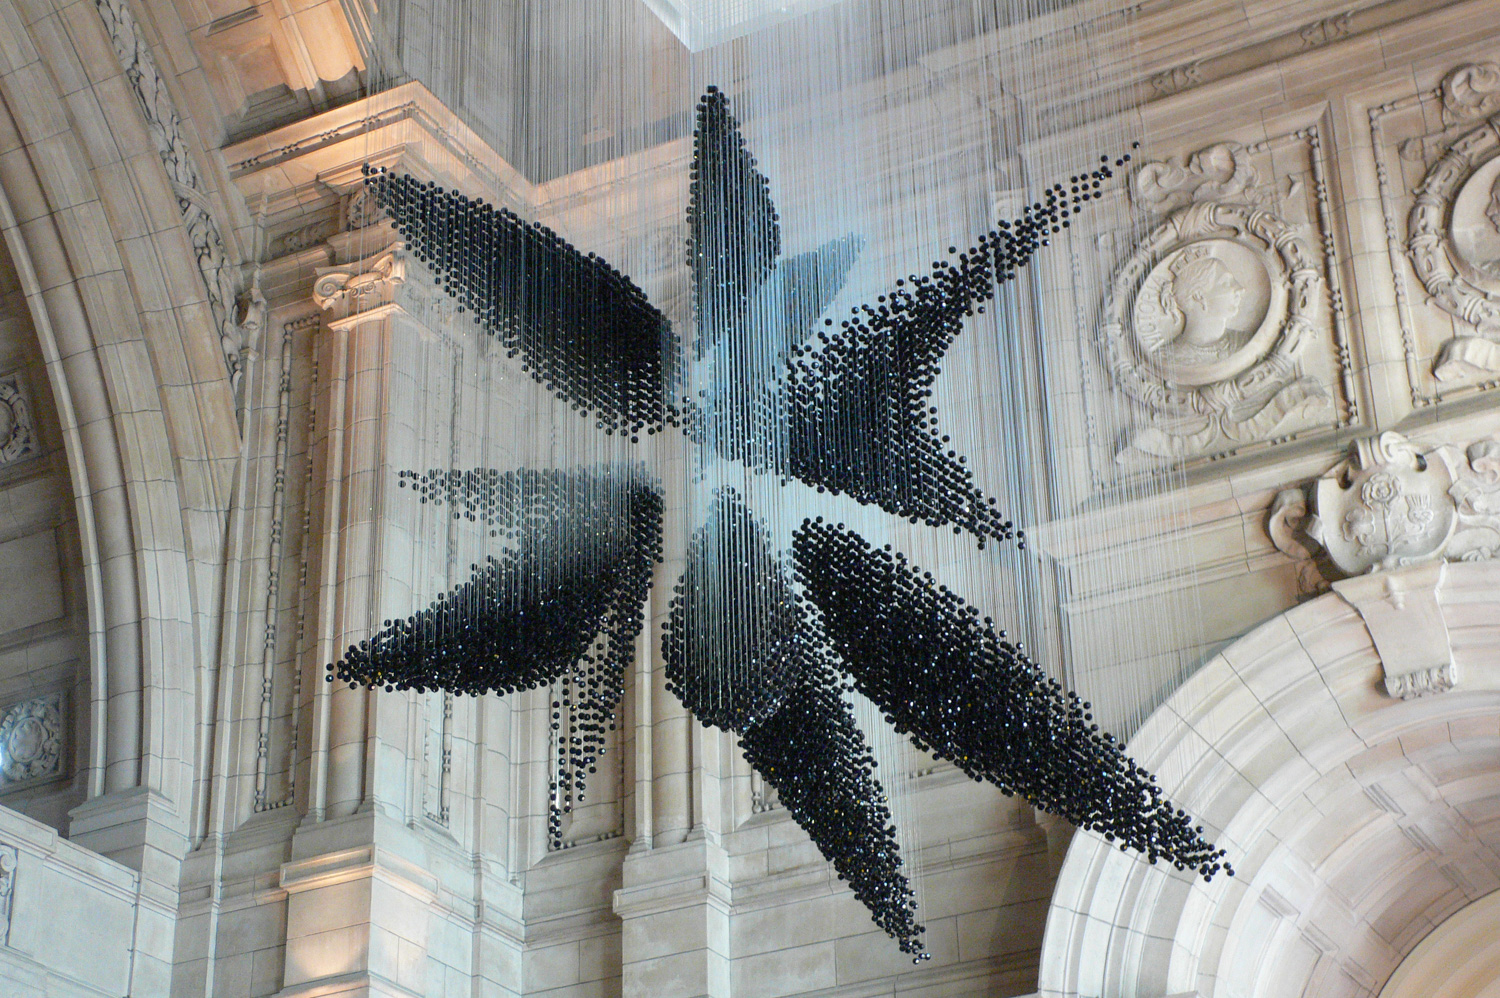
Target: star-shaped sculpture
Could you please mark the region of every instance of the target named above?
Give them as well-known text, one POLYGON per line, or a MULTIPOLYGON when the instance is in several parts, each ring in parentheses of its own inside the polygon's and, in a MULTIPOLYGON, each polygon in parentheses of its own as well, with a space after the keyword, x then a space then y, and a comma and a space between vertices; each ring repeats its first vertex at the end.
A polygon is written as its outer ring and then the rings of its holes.
MULTIPOLYGON (((978 240, 836 322, 825 313, 862 249, 853 235, 796 257, 783 257, 778 213, 723 94, 711 87, 698 106, 688 223, 698 362, 707 386, 696 399, 676 397, 687 361, 669 323, 628 278, 535 222, 411 177, 368 169, 367 182, 405 239, 446 289, 538 381, 608 435, 681 429, 693 443, 699 468, 721 460, 851 498, 916 523, 967 533, 979 544, 1020 538, 939 431, 932 384, 966 317, 980 310, 1112 175, 1108 159, 978 240)), ((736 733, 746 757, 901 949, 922 958, 921 926, 868 740, 844 696, 854 688, 876 704, 900 733, 961 770, 1114 841, 1210 877, 1229 865, 1092 718, 1089 706, 1049 677, 981 613, 887 545, 882 551, 844 525, 809 519, 795 531, 790 551, 776 551, 770 532, 735 490, 720 486, 710 497, 708 517, 692 537, 662 635, 668 686, 701 722, 736 733)), ((656 478, 641 464, 568 471, 403 472, 401 483, 489 529, 498 551, 460 588, 349 650, 329 677, 372 687, 478 693, 534 689, 567 677, 579 695, 554 702, 553 722, 565 766, 553 790, 552 835, 568 802, 581 798, 609 735, 661 545, 662 497, 656 478)))

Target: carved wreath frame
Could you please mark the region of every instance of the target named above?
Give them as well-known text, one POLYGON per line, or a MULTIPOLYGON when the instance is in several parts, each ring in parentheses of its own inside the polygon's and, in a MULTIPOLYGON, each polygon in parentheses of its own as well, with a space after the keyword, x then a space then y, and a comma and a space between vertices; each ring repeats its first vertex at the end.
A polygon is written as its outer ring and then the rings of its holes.
POLYGON ((1486 338, 1500 339, 1500 299, 1470 282, 1455 266, 1449 238, 1452 206, 1459 189, 1477 169, 1500 153, 1500 115, 1496 115, 1453 143, 1428 172, 1418 190, 1408 223, 1408 251, 1417 274, 1435 304, 1473 326, 1486 338))
POLYGON ((1264 209, 1241 205, 1209 202, 1191 205, 1175 213, 1145 238, 1115 275, 1105 304, 1101 335, 1111 373, 1127 394, 1145 406, 1162 414, 1221 415, 1250 393, 1284 385, 1295 379, 1295 359, 1313 327, 1312 319, 1322 278, 1311 250, 1287 221, 1264 209), (1139 353, 1129 332, 1133 325, 1130 311, 1150 272, 1170 253, 1194 241, 1209 237, 1258 242, 1265 248, 1263 255, 1277 264, 1272 276, 1273 294, 1283 286, 1286 306, 1282 324, 1268 350, 1256 363, 1226 380, 1198 387, 1181 386, 1164 380, 1139 353))
POLYGON ((8 433, 0 438, 0 468, 35 453, 34 427, 28 402, 13 377, 0 378, 0 405, 9 410, 11 426, 8 433))

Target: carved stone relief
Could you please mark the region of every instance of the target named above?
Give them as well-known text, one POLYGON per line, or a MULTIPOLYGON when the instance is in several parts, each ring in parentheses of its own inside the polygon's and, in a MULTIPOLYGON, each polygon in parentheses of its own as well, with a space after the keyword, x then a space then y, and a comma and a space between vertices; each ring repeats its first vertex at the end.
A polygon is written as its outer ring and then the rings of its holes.
POLYGON ((1485 438, 1462 448, 1450 444, 1420 450, 1400 434, 1389 432, 1359 442, 1352 457, 1336 465, 1310 486, 1282 491, 1273 505, 1268 528, 1273 542, 1283 552, 1300 560, 1324 552, 1338 572, 1350 576, 1445 560, 1482 560, 1500 557, 1500 438, 1485 438))
POLYGON ((19 372, 0 376, 0 469, 39 455, 41 451, 32 414, 19 372))
POLYGON ((64 749, 67 741, 64 694, 59 691, 14 704, 0 718, 0 792, 65 775, 64 749))
POLYGON ((1225 141, 1180 159, 1147 163, 1135 176, 1131 192, 1138 204, 1166 215, 1117 270, 1106 301, 1101 331, 1105 356, 1115 381, 1140 407, 1142 418, 1129 429, 1115 459, 1122 463, 1224 455, 1251 443, 1272 442, 1314 427, 1329 427, 1352 420, 1355 410, 1334 244, 1327 236, 1327 200, 1316 128, 1282 138, 1307 142, 1311 177, 1263 175, 1253 158, 1270 150, 1271 142, 1250 148, 1225 141), (1335 401, 1322 374, 1337 364, 1342 398, 1335 401), (1321 371, 1309 369, 1308 358, 1322 354, 1321 371), (1322 260, 1310 236, 1322 236, 1322 260))
POLYGON ((135 92, 146 123, 175 192, 181 214, 196 255, 207 298, 219 328, 220 344, 231 383, 238 391, 241 366, 241 334, 235 322, 236 276, 214 214, 212 202, 186 141, 174 103, 131 14, 124 0, 96 0, 96 4, 126 77, 135 92))
POLYGON ((342 318, 370 311, 380 306, 394 304, 397 290, 406 283, 407 259, 404 243, 397 242, 371 257, 340 266, 316 268, 312 297, 319 307, 342 318))
POLYGON ((1443 345, 1433 372, 1443 382, 1477 373, 1500 370, 1500 119, 1489 119, 1454 142, 1432 167, 1418 190, 1408 221, 1408 254, 1433 304, 1463 321, 1476 335, 1458 335, 1443 345))
POLYGON ((1393 287, 1413 406, 1424 406, 1462 393, 1492 388, 1500 371, 1500 64, 1486 63, 1461 65, 1447 74, 1439 87, 1371 108, 1369 114, 1380 199, 1391 260, 1393 287))

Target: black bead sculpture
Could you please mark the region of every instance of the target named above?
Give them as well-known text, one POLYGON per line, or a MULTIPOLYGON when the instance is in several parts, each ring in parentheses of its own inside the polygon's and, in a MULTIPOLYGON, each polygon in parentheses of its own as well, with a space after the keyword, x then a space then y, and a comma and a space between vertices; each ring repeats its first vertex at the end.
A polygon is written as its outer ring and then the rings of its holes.
POLYGON ((585 798, 588 779, 603 752, 643 622, 641 612, 661 550, 662 495, 655 483, 638 467, 587 472, 479 469, 465 472, 401 473, 400 485, 417 490, 422 500, 451 508, 453 517, 479 523, 506 545, 499 555, 473 567, 471 579, 406 620, 386 621, 383 631, 349 649, 332 671, 337 680, 387 690, 445 690, 458 694, 512 693, 571 679, 551 713, 562 777, 553 787, 548 829, 556 841, 563 815, 585 798))
POLYGON ((486 330, 497 337, 535 380, 596 422, 606 432, 655 433, 677 418, 669 397, 678 362, 678 342, 666 320, 632 281, 593 253, 583 254, 552 230, 482 201, 366 165, 366 183, 416 257, 434 273, 437 282, 486 330))
MULTIPOLYGON (((687 245, 704 387, 694 399, 673 399, 683 362, 670 325, 629 279, 546 228, 434 184, 367 168, 366 184, 439 283, 539 381, 610 434, 680 426, 697 448, 700 466, 721 459, 847 497, 921 524, 969 533, 978 543, 1021 538, 940 431, 931 395, 943 358, 964 325, 1114 175, 1109 161, 1050 189, 1021 214, 849 314, 817 323, 842 289, 863 244, 852 234, 784 261, 778 213, 723 94, 711 87, 697 106, 687 245)), ((1145 855, 1203 875, 1233 874, 1224 856, 1091 719, 1089 705, 1063 689, 958 596, 845 528, 808 520, 794 535, 790 563, 735 491, 722 489, 693 537, 662 636, 668 686, 701 721, 736 733, 745 754, 884 931, 922 960, 921 926, 871 752, 844 695, 858 688, 898 729, 963 771, 1145 855)), ((557 844, 562 811, 581 794, 611 727, 661 542, 662 496, 644 470, 407 473, 402 482, 507 540, 467 584, 352 649, 332 670, 344 681, 389 689, 511 692, 570 678, 579 695, 552 704, 561 776, 552 789, 551 834, 557 844)))
POLYGON ((985 780, 1043 810, 1144 852, 1153 864, 1159 857, 1208 877, 1230 866, 1183 813, 1163 798, 1153 778, 1128 757, 1112 735, 1099 733, 1088 704, 1053 680, 959 596, 909 565, 904 554, 875 549, 855 532, 819 521, 807 520, 796 533, 793 548, 797 577, 842 670, 852 676, 857 689, 880 708, 899 733, 908 734, 919 747, 953 763, 975 780, 985 780))
POLYGON ((688 548, 684 572, 675 588, 662 638, 664 670, 669 687, 702 723, 742 733, 776 712, 791 689, 800 684, 810 662, 801 608, 793 592, 791 578, 774 551, 768 530, 755 519, 734 489, 719 490, 707 521, 694 535, 688 548))
POLYGON ((747 760, 777 791, 781 801, 886 932, 909 954, 922 952, 912 889, 903 869, 885 793, 874 774, 875 761, 847 703, 820 638, 807 628, 810 620, 781 558, 773 550, 769 533, 731 488, 719 490, 706 524, 692 537, 684 574, 675 588, 662 641, 664 667, 670 688, 702 723, 737 733, 747 760))
POLYGON ((824 664, 816 663, 773 716, 738 736, 745 758, 778 793, 780 801, 871 914, 874 922, 916 961, 928 958, 920 939, 925 927, 916 921, 916 904, 898 847, 886 794, 874 775, 875 763, 867 742, 841 692, 836 674, 824 664))

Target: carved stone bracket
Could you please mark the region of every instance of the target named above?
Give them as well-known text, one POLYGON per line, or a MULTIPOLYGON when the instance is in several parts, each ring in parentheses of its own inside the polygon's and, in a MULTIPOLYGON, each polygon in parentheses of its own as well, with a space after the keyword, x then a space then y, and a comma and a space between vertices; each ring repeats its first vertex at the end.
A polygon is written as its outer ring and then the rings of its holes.
POLYGON ((1421 451, 1398 433, 1388 432, 1357 443, 1354 456, 1338 464, 1308 487, 1283 491, 1273 505, 1267 530, 1276 548, 1301 561, 1322 551, 1339 572, 1351 576, 1449 560, 1484 560, 1500 557, 1500 439, 1486 437, 1462 449, 1448 444, 1421 451))
POLYGON ((1181 458, 1275 436, 1291 423, 1326 414, 1332 421, 1334 407, 1322 383, 1300 371, 1299 355, 1315 330, 1314 315, 1323 298, 1323 281, 1312 249, 1289 222, 1272 212, 1248 205, 1194 200, 1210 189, 1239 188, 1253 172, 1234 165, 1236 153, 1225 145, 1226 162, 1210 170, 1197 156, 1188 167, 1158 170, 1137 184, 1163 203, 1182 196, 1195 202, 1173 214, 1144 240, 1116 274, 1107 298, 1100 330, 1108 365, 1117 383, 1149 413, 1149 424, 1133 435, 1117 460, 1181 458))
POLYGON ((22 387, 19 372, 0 376, 0 468, 4 468, 40 454, 40 448, 30 407, 22 387))
POLYGON ((1333 589, 1360 613, 1383 664, 1385 689, 1390 696, 1407 700, 1452 690, 1459 680, 1447 627, 1437 597, 1446 565, 1440 562, 1334 582, 1333 589))

